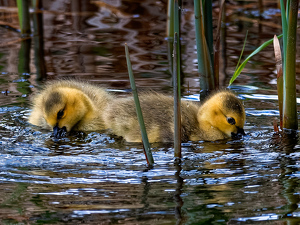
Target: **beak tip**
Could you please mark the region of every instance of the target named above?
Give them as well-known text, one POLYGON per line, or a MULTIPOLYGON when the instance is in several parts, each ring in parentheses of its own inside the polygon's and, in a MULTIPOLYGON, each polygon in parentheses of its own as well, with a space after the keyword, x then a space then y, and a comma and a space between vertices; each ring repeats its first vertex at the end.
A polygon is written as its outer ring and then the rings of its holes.
POLYGON ((53 132, 52 137, 59 138, 65 137, 67 134, 67 130, 65 126, 61 128, 60 129, 57 125, 53 128, 53 132))

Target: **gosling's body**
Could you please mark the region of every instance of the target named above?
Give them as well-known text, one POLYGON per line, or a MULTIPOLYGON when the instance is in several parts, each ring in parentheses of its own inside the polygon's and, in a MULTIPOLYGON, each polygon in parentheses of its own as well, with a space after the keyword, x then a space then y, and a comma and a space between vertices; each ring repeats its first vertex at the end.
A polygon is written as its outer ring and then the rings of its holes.
POLYGON ((113 98, 108 92, 101 88, 84 82, 72 80, 61 80, 59 81, 49 82, 40 92, 33 97, 33 101, 32 112, 28 119, 31 124, 47 129, 52 129, 56 127, 60 129, 64 127, 67 132, 74 131, 90 131, 101 130, 105 128, 101 112, 113 98))
MULTIPOLYGON (((173 98, 157 93, 145 93, 139 96, 140 103, 147 132, 148 138, 150 142, 169 142, 173 140, 174 133, 173 104, 173 98)), ((107 109, 103 112, 103 116, 106 128, 110 129, 113 133, 124 138, 128 142, 142 142, 141 133, 136 112, 134 101, 132 97, 128 98, 114 99, 111 104, 108 105, 107 109)), ((198 106, 192 102, 182 101, 182 131, 183 139, 186 140, 194 133, 199 131, 197 124, 197 114, 198 106)))
MULTIPOLYGON (((141 142, 142 140, 133 98, 132 97, 118 98, 110 94, 102 88, 83 82, 71 80, 62 80, 48 83, 33 99, 32 113, 29 117, 29 122, 37 126, 47 129, 53 129, 54 136, 60 137, 67 132, 74 131, 98 131, 106 129, 115 135, 122 136, 127 142, 141 142)), ((234 134, 243 133, 243 128, 245 121, 245 111, 241 102, 230 92, 226 91, 222 91, 215 94, 200 106, 196 103, 187 101, 182 101, 181 105, 182 109, 182 115, 181 119, 182 127, 182 141, 193 140, 191 141, 203 140, 212 141, 231 137, 234 134)), ((173 98, 160 94, 151 92, 140 95, 140 101, 144 119, 148 136, 150 142, 173 142, 174 136, 173 98)))
MULTIPOLYGON (((228 138, 234 134, 243 133, 243 128, 245 121, 245 111, 243 106, 239 99, 237 99, 235 95, 228 91, 222 91, 215 94, 210 98, 200 107, 195 102, 181 101, 182 115, 181 119, 182 129, 182 141, 186 141, 190 140, 195 141, 201 140, 212 141, 228 138)), ((153 93, 140 94, 140 101, 148 137, 150 142, 171 142, 174 138, 174 129, 173 98, 161 94, 153 93)), ((105 122, 105 126, 115 134, 122 137, 129 142, 142 142, 141 134, 137 118, 133 98, 116 99, 111 102, 103 113, 103 118, 105 122)))

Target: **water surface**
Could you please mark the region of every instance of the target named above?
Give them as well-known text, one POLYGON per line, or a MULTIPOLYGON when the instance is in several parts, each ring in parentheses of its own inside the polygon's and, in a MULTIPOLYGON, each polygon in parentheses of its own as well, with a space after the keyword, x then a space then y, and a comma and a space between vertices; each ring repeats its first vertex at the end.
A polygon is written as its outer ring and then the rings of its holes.
MULTIPOLYGON (((153 144, 154 168, 147 167, 141 144, 131 144, 105 134, 94 132, 72 136, 58 140, 51 137, 51 132, 34 127, 26 122, 30 111, 30 97, 44 84, 35 78, 41 76, 41 65, 35 60, 39 57, 34 54, 37 40, 31 39, 28 65, 23 61, 26 44, 20 41, 20 33, 0 26, 0 35, 2 42, 0 49, 0 143, 0 224, 298 224, 300 215, 299 208, 299 143, 297 134, 275 134, 272 121, 279 116, 276 94, 275 68, 272 46, 254 57, 231 88, 243 100, 247 114, 245 129, 247 135, 241 139, 210 142, 193 142, 183 144, 181 161, 175 160, 172 144, 153 144)), ((124 53, 124 43, 128 42, 137 85, 142 90, 152 89, 171 95, 171 82, 167 56, 166 27, 166 1, 88 1, 80 3, 57 0, 44 3, 43 20, 44 26, 44 55, 47 80, 69 77, 89 81, 106 87, 112 91, 121 91, 128 95, 129 83, 124 53)), ((226 38, 226 47, 223 53, 223 67, 220 83, 221 87, 226 87, 237 62, 243 43, 245 32, 250 30, 244 55, 247 55, 263 42, 280 33, 280 22, 276 2, 268 1, 264 6, 263 15, 259 15, 256 3, 240 5, 236 3, 227 5, 226 38)), ((184 1, 182 29, 184 88, 184 96, 197 101, 199 87, 194 37, 192 1, 184 1)), ((15 3, 2 4, 1 20, 14 26, 18 26, 15 3)), ((214 18, 218 16, 218 6, 214 4, 214 18)))

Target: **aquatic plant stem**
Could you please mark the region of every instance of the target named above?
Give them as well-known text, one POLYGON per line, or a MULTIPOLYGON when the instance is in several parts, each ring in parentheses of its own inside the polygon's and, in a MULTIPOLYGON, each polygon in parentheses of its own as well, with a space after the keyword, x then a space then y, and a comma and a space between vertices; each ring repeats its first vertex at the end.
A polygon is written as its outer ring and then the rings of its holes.
MULTIPOLYGON (((212 1, 204 0, 206 1, 202 1, 203 7, 203 20, 205 36, 207 42, 208 50, 210 56, 211 66, 214 65, 214 59, 213 42, 214 38, 213 37, 213 27, 212 8, 212 1)), ((223 11, 220 11, 220 15, 221 13, 223 11)))
MULTIPOLYGON (((177 42, 177 45, 174 45, 173 48, 176 47, 177 55, 177 59, 176 63, 177 67, 177 73, 181 73, 181 49, 180 32, 180 26, 181 8, 181 0, 174 0, 174 30, 175 34, 176 32, 178 36, 177 42)), ((174 69, 174 59, 173 61, 173 71, 174 69)), ((174 33, 172 34, 174 37, 174 33)), ((174 74, 174 73, 175 72, 171 73, 174 74)), ((181 95, 181 93, 178 94, 181 95)), ((174 52, 174 49, 173 50, 174 52)))
POLYGON ((178 40, 178 36, 176 32, 175 31, 174 37, 173 66, 174 66, 173 71, 173 82, 174 102, 174 157, 182 158, 181 157, 181 92, 180 87, 181 89, 180 78, 180 71, 178 71, 178 64, 177 66, 178 61, 177 58, 179 57, 177 51, 179 43, 178 40))
POLYGON ((286 57, 286 52, 287 38, 288 26, 286 18, 286 13, 284 4, 284 0, 280 0, 281 16, 282 26, 283 42, 283 76, 285 76, 285 68, 284 70, 286 58, 285 55, 286 57))
MULTIPOLYGON (((261 45, 250 54, 239 66, 235 71, 231 79, 230 78, 229 87, 240 74, 247 63, 254 55, 261 51, 265 48, 272 43, 273 43, 273 38, 272 38, 261 45)), ((284 35, 282 34, 277 36, 278 38, 278 39, 282 37, 284 35)))
MULTIPOLYGON (((213 63, 214 69, 214 78, 215 88, 218 89, 219 89, 219 79, 220 61, 220 46, 221 34, 222 24, 224 17, 224 13, 225 7, 224 9, 225 4, 225 0, 221 0, 220 3, 220 7, 219 12, 220 10, 218 21, 217 31, 215 44, 213 48, 213 52, 214 60, 213 59, 214 65, 213 63)), ((222 34, 224 34, 223 31, 222 34)))
POLYGON ((285 59, 283 76, 284 78, 284 83, 283 116, 283 128, 292 129, 298 129, 297 113, 296 94, 296 47, 297 25, 297 21, 299 0, 290 0, 289 10, 288 29, 286 48, 284 57, 285 59))
POLYGON ((215 89, 214 84, 214 80, 211 61, 209 52, 205 36, 202 14, 202 5, 199 0, 194 0, 195 25, 197 51, 198 71, 200 79, 200 88, 201 90, 200 95, 200 99, 202 100, 208 95, 210 90, 214 90, 215 89))
POLYGON ((166 33, 168 45, 168 58, 169 70, 172 75, 173 65, 172 55, 173 53, 173 44, 174 26, 174 0, 168 0, 168 14, 167 25, 167 29, 166 33))
POLYGON ((29 1, 27 0, 17 0, 18 14, 20 27, 21 33, 24 36, 29 36, 31 32, 30 26, 30 22, 29 5, 29 1))
POLYGON ((34 52, 35 58, 34 56, 35 64, 36 68, 37 80, 45 80, 47 77, 46 66, 44 56, 44 39, 43 18, 43 13, 41 12, 42 6, 42 1, 40 0, 32 0, 32 4, 34 11, 32 15, 33 25, 33 34, 34 52))
POLYGON ((283 119, 282 121, 283 115, 283 76, 282 59, 281 50, 279 40, 275 34, 274 37, 274 41, 273 41, 275 57, 277 74, 277 86, 278 100, 280 119, 280 127, 282 130, 283 126, 283 119))
MULTIPOLYGON (((173 34, 169 34, 172 35, 174 34, 175 31, 177 34, 180 34, 180 21, 181 11, 180 6, 181 0, 174 0, 174 27, 173 34)), ((180 44, 180 39, 179 42, 180 44)))
POLYGON ((149 165, 153 165, 155 163, 154 162, 147 134, 145 125, 141 108, 135 83, 135 81, 132 69, 129 53, 128 47, 126 43, 125 44, 125 50, 127 66, 130 80, 131 87, 134 98, 138 120, 140 126, 144 148, 146 159, 149 165))

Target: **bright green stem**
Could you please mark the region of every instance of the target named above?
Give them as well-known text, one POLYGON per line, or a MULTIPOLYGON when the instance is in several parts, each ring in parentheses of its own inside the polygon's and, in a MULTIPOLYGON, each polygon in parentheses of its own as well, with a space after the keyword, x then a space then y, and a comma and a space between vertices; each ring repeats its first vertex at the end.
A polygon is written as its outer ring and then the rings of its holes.
MULTIPOLYGON (((285 11, 284 0, 280 0, 281 14, 282 25, 283 39, 283 64, 284 66, 282 67, 285 67, 286 55, 287 36, 288 27, 287 20, 285 15, 286 15, 285 11)), ((285 71, 283 71, 284 77, 285 75, 285 71)))
POLYGON ((288 20, 289 16, 289 12, 290 6, 289 8, 290 4, 290 0, 286 0, 286 7, 287 5, 286 10, 286 15, 287 23, 289 23, 288 20))
POLYGON ((17 0, 18 12, 19 22, 21 30, 21 34, 27 36, 25 35, 30 35, 31 31, 30 26, 30 22, 29 5, 29 1, 27 0, 17 0))
MULTIPOLYGON (((273 38, 269 40, 264 43, 251 53, 235 71, 229 83, 229 87, 240 74, 247 63, 251 58, 252 57, 256 54, 261 51, 265 48, 272 43, 273 43, 273 38)), ((282 34, 278 36, 278 39, 282 37, 284 35, 282 34)))
POLYGON ((175 31, 174 38, 174 46, 173 61, 174 59, 173 66, 174 64, 173 73, 173 82, 174 102, 174 156, 177 157, 181 158, 181 98, 180 94, 181 90, 180 91, 181 86, 180 81, 180 71, 178 71, 177 61, 178 63, 177 57, 180 57, 177 53, 178 46, 176 45, 179 45, 177 33, 175 31))
MULTIPOLYGON (((174 30, 173 32, 177 32, 175 33, 180 34, 180 21, 181 11, 179 5, 180 7, 181 0, 174 0, 174 30)), ((173 34, 169 34, 173 36, 174 33, 173 34)))
POLYGON ((138 120, 140 126, 145 153, 146 158, 147 162, 149 165, 153 165, 154 163, 153 157, 151 151, 149 142, 143 117, 142 111, 141 109, 137 91, 135 83, 135 81, 132 69, 129 53, 127 44, 125 44, 126 61, 127 63, 128 71, 130 80, 131 88, 133 93, 136 109, 138 120))
POLYGON ((195 25, 196 38, 197 52, 198 67, 198 71, 200 78, 200 86, 201 92, 200 96, 201 100, 205 98, 208 94, 210 90, 214 90, 215 89, 214 84, 214 79, 211 65, 210 55, 208 49, 207 43, 205 38, 205 34, 203 24, 203 20, 201 10, 201 5, 200 0, 194 0, 195 25))
POLYGON ((167 28, 167 37, 171 39, 173 39, 174 31, 174 0, 168 0, 168 11, 167 28))
POLYGON ((289 19, 288 30, 286 50, 284 70, 284 94, 283 117, 283 128, 292 129, 298 129, 297 113, 296 96, 296 77, 295 79, 296 72, 295 68, 296 64, 296 46, 297 26, 297 22, 298 8, 299 0, 291 0, 290 2, 289 15, 289 19))

